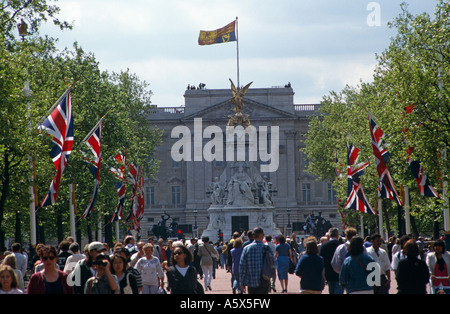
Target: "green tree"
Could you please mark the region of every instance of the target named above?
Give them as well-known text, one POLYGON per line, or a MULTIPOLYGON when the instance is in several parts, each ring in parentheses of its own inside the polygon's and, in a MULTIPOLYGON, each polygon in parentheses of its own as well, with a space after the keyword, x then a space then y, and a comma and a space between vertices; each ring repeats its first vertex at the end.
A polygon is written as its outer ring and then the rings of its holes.
MULTIPOLYGON (((50 108, 69 86, 75 82, 71 92, 75 130, 74 148, 63 176, 56 204, 37 210, 38 240, 45 243, 48 238, 60 240, 69 234, 69 184, 75 184, 78 219, 89 203, 94 183, 82 151, 89 153, 87 145, 81 141, 107 112, 103 125, 103 156, 100 192, 96 200, 94 211, 90 219, 79 221, 79 232, 92 238, 91 231, 96 229, 99 221, 107 221, 114 211, 117 201, 117 193, 113 184, 118 180, 107 170, 114 165, 114 156, 120 151, 127 151, 128 160, 144 168, 144 176, 150 178, 157 172, 159 162, 151 158, 155 146, 159 144, 161 134, 156 130, 152 130, 147 118, 150 113, 151 93, 148 89, 148 84, 129 72, 111 73, 99 70, 99 64, 92 53, 86 53, 76 42, 73 48, 60 51, 55 48, 55 39, 39 35, 39 26, 50 18, 62 28, 70 27, 67 23, 57 20, 58 7, 48 5, 48 1, 1 1, 0 22, 0 40, 6 44, 0 47, 0 181, 0 244, 4 243, 5 236, 12 237, 21 242, 26 241, 30 226, 29 220, 30 186, 33 172, 30 166, 33 162, 35 174, 33 182, 36 187, 38 205, 47 193, 56 171, 49 155, 52 144, 45 132, 39 134, 37 127, 48 116, 50 108), (16 26, 23 18, 30 25, 27 38, 20 42, 15 35, 16 26), (32 91, 31 96, 25 97, 23 89, 27 81, 32 91)), ((124 208, 129 208, 128 200, 124 208)))
MULTIPOLYGON (((401 6, 402 13, 389 25, 396 28, 398 33, 389 46, 378 58, 378 63, 372 83, 362 83, 356 87, 347 87, 339 93, 333 92, 322 100, 321 116, 312 118, 304 142, 306 146, 303 150, 310 160, 308 171, 322 179, 331 180, 340 200, 347 199, 347 180, 337 180, 334 171, 336 165, 334 151, 342 163, 346 165, 346 143, 352 143, 361 150, 360 160, 372 163, 361 179, 367 197, 371 204, 375 204, 377 193, 376 189, 378 180, 371 145, 368 121, 368 111, 375 117, 379 126, 385 133, 384 146, 390 153, 388 167, 398 192, 402 186, 407 186, 411 192, 412 216, 415 233, 430 232, 435 222, 442 221, 443 202, 418 196, 415 180, 409 171, 406 150, 410 146, 414 147, 413 159, 420 159, 432 184, 439 189, 441 181, 448 180, 449 161, 445 154, 449 146, 450 124, 448 83, 450 71, 449 63, 450 21, 450 4, 446 1, 438 1, 433 19, 426 13, 414 17, 409 13, 405 4, 401 6), (409 115, 405 109, 408 105, 415 109, 409 115), (420 224, 415 223, 414 218, 421 220, 420 224)), ((386 225, 390 228, 398 218, 396 205, 389 201, 383 201, 383 208, 386 225)), ((346 174, 345 167, 341 172, 346 174)), ((352 222, 357 223, 353 217, 352 222)))

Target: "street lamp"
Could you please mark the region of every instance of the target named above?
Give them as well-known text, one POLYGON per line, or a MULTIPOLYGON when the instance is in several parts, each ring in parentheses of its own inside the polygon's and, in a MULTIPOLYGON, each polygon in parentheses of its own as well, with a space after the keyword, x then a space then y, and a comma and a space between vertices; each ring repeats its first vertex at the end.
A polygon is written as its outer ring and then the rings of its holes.
POLYGON ((21 23, 20 23, 17 25, 19 33, 19 34, 22 38, 22 40, 23 42, 28 33, 28 27, 27 23, 22 20, 24 19, 21 19, 21 23))
MULTIPOLYGON (((36 230, 36 221, 35 206, 35 202, 34 187, 32 182, 29 189, 30 195, 29 213, 30 211, 30 247, 37 245, 36 230)), ((24 86, 23 93, 25 98, 27 98, 27 109, 29 113, 29 128, 31 131, 31 110, 30 106, 29 99, 32 95, 32 91, 30 88, 30 84, 28 78, 26 79, 24 86)), ((23 20, 17 25, 19 34, 22 38, 22 42, 24 42, 26 37, 28 33, 28 26, 23 20)), ((35 181, 34 180, 33 171, 33 163, 31 155, 29 157, 30 167, 32 171, 31 178, 31 182, 35 181)), ((28 70, 26 75, 28 76, 28 70)))
POLYGON ((290 220, 290 216, 291 210, 292 209, 288 208, 287 211, 288 220, 287 229, 286 233, 289 234, 292 232, 292 228, 290 220))
POLYGON ((198 211, 195 209, 194 211, 193 209, 194 217, 194 228, 196 236, 197 237, 198 237, 198 233, 197 218, 198 211))

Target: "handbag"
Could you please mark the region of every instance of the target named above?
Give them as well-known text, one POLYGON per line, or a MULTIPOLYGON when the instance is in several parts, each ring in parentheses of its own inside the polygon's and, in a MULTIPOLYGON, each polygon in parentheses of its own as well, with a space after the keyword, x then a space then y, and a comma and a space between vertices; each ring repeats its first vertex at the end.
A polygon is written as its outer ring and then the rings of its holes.
POLYGON ((123 289, 124 294, 133 294, 133 292, 132 288, 130 284, 129 277, 130 273, 129 272, 126 276, 127 287, 126 285, 123 289))

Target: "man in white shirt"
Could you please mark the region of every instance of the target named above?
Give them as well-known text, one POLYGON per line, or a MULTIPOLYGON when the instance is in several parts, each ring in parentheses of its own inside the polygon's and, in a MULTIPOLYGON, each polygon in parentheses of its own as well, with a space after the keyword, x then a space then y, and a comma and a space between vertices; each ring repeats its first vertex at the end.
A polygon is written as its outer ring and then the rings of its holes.
POLYGON ((346 242, 338 246, 336 249, 331 262, 331 265, 334 271, 339 274, 341 270, 342 265, 344 261, 347 256, 348 251, 347 249, 351 239, 352 238, 357 235, 357 232, 355 228, 350 227, 345 230, 345 234, 346 242))
POLYGON ((388 294, 390 287, 390 271, 391 267, 389 259, 387 252, 383 249, 381 247, 383 241, 381 235, 375 234, 370 237, 372 245, 371 247, 366 248, 367 254, 370 256, 379 264, 381 273, 380 278, 381 286, 374 286, 374 294, 388 294))
POLYGON ((70 245, 69 250, 73 253, 67 259, 65 264, 64 267, 64 272, 68 274, 69 274, 74 270, 76 265, 78 261, 85 259, 86 257, 84 254, 80 253, 80 247, 78 243, 74 242, 70 245))
MULTIPOLYGON (((403 252, 403 247, 406 242, 411 239, 412 239, 412 237, 408 235, 405 235, 400 238, 400 242, 401 250, 396 253, 392 256, 391 269, 395 272, 397 271, 398 265, 400 261, 406 258, 406 256, 403 252)), ((420 260, 420 255, 418 257, 420 260)))
POLYGON ((11 247, 12 251, 16 258, 16 269, 20 270, 21 271, 23 276, 25 277, 27 269, 27 265, 28 261, 27 256, 22 253, 22 248, 20 243, 14 243, 11 247))

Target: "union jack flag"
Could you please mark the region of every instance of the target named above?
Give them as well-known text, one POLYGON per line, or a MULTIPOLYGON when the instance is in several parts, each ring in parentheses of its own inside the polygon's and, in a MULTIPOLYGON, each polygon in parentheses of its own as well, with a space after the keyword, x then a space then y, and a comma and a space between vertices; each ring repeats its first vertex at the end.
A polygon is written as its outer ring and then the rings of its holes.
POLYGON ((125 219, 125 223, 131 220, 136 218, 137 206, 136 198, 136 194, 138 189, 138 181, 139 173, 138 169, 135 165, 134 163, 130 163, 129 168, 129 180, 132 185, 133 191, 133 195, 131 203, 131 207, 129 216, 125 219))
POLYGON ((122 219, 123 215, 123 208, 125 197, 126 191, 126 187, 125 183, 126 179, 126 155, 123 155, 119 152, 115 157, 116 162, 120 165, 119 169, 112 169, 112 172, 116 174, 116 175, 121 181, 115 185, 118 195, 118 203, 115 212, 109 222, 118 221, 116 220, 122 219))
POLYGON ((143 173, 143 167, 140 168, 140 173, 138 186, 137 201, 138 205, 137 212, 136 216, 139 220, 143 218, 144 211, 145 207, 145 192, 144 194, 145 183, 143 173))
POLYGON ((400 199, 394 186, 393 181, 389 172, 386 164, 390 156, 390 154, 381 146, 384 133, 378 126, 371 115, 369 113, 369 125, 370 129, 372 146, 377 168, 379 178, 378 195, 381 198, 388 198, 395 201, 398 205, 402 206, 403 205, 400 199))
POLYGON ((102 154, 102 147, 101 143, 102 135, 102 118, 88 135, 86 143, 90 148, 95 157, 95 161, 91 164, 90 170, 94 177, 94 188, 93 193, 91 197, 90 202, 86 210, 81 217, 82 218, 90 217, 89 216, 92 212, 98 190, 100 177, 101 160, 102 154))
POLYGON ((441 198, 437 192, 432 185, 431 185, 422 165, 421 165, 420 161, 416 161, 412 159, 411 155, 414 149, 413 147, 409 147, 407 151, 407 155, 409 167, 411 172, 415 178, 419 192, 421 196, 434 197, 441 198))
MULTIPOLYGON (((403 137, 405 145, 408 147, 406 151, 409 167, 412 174, 416 180, 417 185, 420 195, 430 197, 435 197, 440 198, 439 194, 436 191, 431 185, 422 165, 419 160, 413 160, 412 156, 413 150, 414 152, 414 147, 408 145, 406 138, 407 134, 409 130, 405 128, 403 130, 403 137)), ((409 105, 404 108, 408 115, 415 111, 415 105, 409 105)))
POLYGON ((48 134, 53 136, 52 142, 53 140, 54 145, 50 153, 53 162, 56 169, 56 174, 52 181, 48 194, 41 203, 40 207, 43 207, 55 204, 57 197, 61 181, 61 178, 67 164, 68 159, 72 151, 74 139, 74 130, 70 92, 70 87, 58 101, 59 103, 53 111, 39 127, 40 130, 45 130, 48 134))
POLYGON ((358 159, 360 150, 352 145, 348 145, 347 154, 348 165, 347 168, 348 193, 348 197, 345 205, 345 209, 354 209, 364 213, 375 214, 369 203, 364 193, 360 180, 360 176, 363 176, 364 170, 369 164, 368 162, 362 163, 357 164, 358 159))

